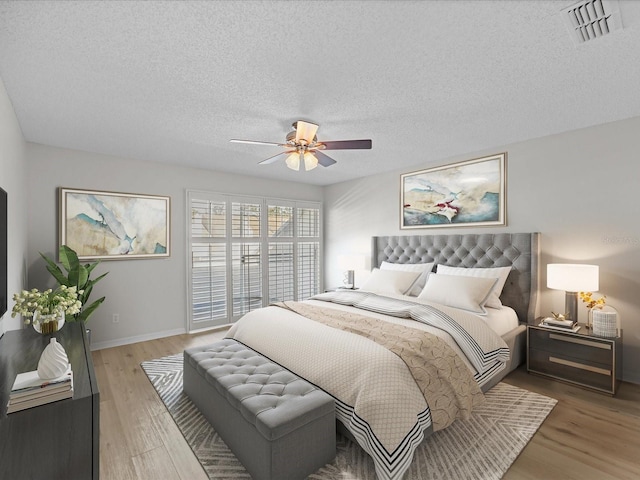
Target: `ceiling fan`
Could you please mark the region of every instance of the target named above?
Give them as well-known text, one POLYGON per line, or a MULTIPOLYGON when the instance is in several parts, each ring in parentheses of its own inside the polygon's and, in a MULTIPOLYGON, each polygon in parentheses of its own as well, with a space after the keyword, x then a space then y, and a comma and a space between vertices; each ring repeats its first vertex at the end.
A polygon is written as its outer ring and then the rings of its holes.
POLYGON ((372 149, 372 143, 371 139, 360 140, 326 141, 319 142, 316 135, 319 125, 299 120, 292 124, 294 131, 288 133, 286 137, 286 143, 279 143, 248 140, 233 139, 229 142, 251 144, 279 146, 288 149, 258 163, 261 164, 270 164, 286 157, 285 163, 289 168, 298 171, 302 164, 306 171, 316 168, 318 164, 327 167, 337 162, 320 150, 361 149, 372 149))

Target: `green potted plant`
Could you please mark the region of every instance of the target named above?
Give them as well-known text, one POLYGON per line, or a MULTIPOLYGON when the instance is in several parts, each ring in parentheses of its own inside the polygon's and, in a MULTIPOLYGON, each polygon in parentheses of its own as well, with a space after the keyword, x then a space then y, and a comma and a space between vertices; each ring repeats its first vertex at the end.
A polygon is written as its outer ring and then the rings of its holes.
POLYGON ((78 298, 82 305, 81 310, 66 321, 81 321, 86 323, 89 318, 105 299, 104 295, 90 304, 87 304, 94 285, 108 274, 107 272, 94 279, 90 278, 92 272, 100 262, 100 260, 85 265, 81 264, 75 251, 66 245, 61 245, 59 251, 59 260, 66 272, 65 272, 51 259, 41 253, 40 254, 47 264, 47 269, 60 285, 64 285, 68 287, 76 287, 78 298))

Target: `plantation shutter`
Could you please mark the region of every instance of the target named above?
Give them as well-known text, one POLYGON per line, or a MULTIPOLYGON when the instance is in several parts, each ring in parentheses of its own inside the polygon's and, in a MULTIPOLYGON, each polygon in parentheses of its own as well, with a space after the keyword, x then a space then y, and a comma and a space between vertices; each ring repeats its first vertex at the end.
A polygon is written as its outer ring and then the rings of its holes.
POLYGON ((294 249, 294 206, 280 204, 275 205, 271 204, 268 207, 268 235, 267 239, 269 251, 268 267, 269 302, 292 300, 296 299, 294 284, 295 280, 294 249))
POLYGON ((187 201, 191 214, 189 230, 191 260, 188 275, 188 285, 191 301, 189 316, 189 331, 231 323, 250 311, 276 301, 305 299, 320 292, 321 280, 321 209, 319 203, 291 201, 198 192, 187 192, 187 201))
POLYGON ((227 301, 227 279, 226 202, 203 199, 192 199, 191 204, 191 265, 190 288, 192 307, 192 323, 198 323, 211 321, 225 323, 228 316, 227 301))
POLYGON ((236 319, 254 309, 263 306, 262 297, 263 293, 262 282, 261 249, 261 201, 244 202, 231 200, 231 217, 232 231, 230 239, 232 252, 231 265, 232 282, 233 286, 232 297, 233 310, 232 318, 236 319))
POLYGON ((320 212, 319 208, 301 207, 297 209, 298 226, 297 275, 298 299, 305 299, 320 292, 321 285, 320 266, 320 212))

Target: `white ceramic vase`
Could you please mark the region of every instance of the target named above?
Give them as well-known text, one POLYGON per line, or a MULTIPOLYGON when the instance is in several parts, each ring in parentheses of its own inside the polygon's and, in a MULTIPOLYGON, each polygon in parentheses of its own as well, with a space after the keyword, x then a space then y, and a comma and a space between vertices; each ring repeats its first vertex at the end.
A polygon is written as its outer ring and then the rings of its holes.
POLYGON ((57 378, 63 375, 66 371, 69 365, 67 354, 63 346, 57 342, 56 338, 52 337, 49 344, 45 348, 41 355, 37 369, 38 375, 41 379, 46 380, 57 378))

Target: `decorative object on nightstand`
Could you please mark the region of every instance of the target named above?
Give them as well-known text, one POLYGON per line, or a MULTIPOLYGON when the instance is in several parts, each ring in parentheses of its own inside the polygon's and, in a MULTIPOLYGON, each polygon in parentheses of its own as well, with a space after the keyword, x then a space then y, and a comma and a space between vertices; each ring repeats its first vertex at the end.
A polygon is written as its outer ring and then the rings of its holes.
POLYGON ((583 291, 594 291, 599 289, 599 267, 595 265, 573 264, 547 264, 547 287, 551 289, 565 290, 565 317, 570 320, 578 321, 577 308, 578 292, 583 291))
POLYGON ((340 255, 338 258, 339 267, 344 270, 343 287, 341 288, 351 289, 355 289, 355 271, 360 270, 366 270, 366 260, 364 255, 340 255))
POLYGON ((618 313, 616 309, 610 306, 607 306, 597 310, 592 310, 592 326, 594 335, 601 336, 599 337, 613 338, 617 336, 618 328, 618 313))
POLYGON ((540 321, 539 326, 540 326, 552 329, 557 329, 563 331, 568 331, 577 332, 581 327, 577 322, 572 320, 566 319, 564 315, 556 314, 552 312, 554 317, 545 317, 540 321))
MULTIPOLYGON (((599 311, 605 308, 606 296, 603 296, 597 299, 594 298, 592 292, 579 292, 580 299, 585 303, 588 310, 588 321, 586 325, 587 329, 593 328, 593 318, 596 311, 599 311)), ((602 322, 599 326, 599 332, 602 328, 606 328, 602 322)), ((599 319, 605 317, 609 318, 608 314, 607 316, 599 316, 599 319)), ((615 336, 617 332, 612 332, 614 333, 608 336, 615 336)), ((611 311, 611 307, 607 307, 609 312, 611 311)), ((614 325, 616 322, 614 318, 614 325)), ((606 334, 601 336, 607 336, 606 334)))

